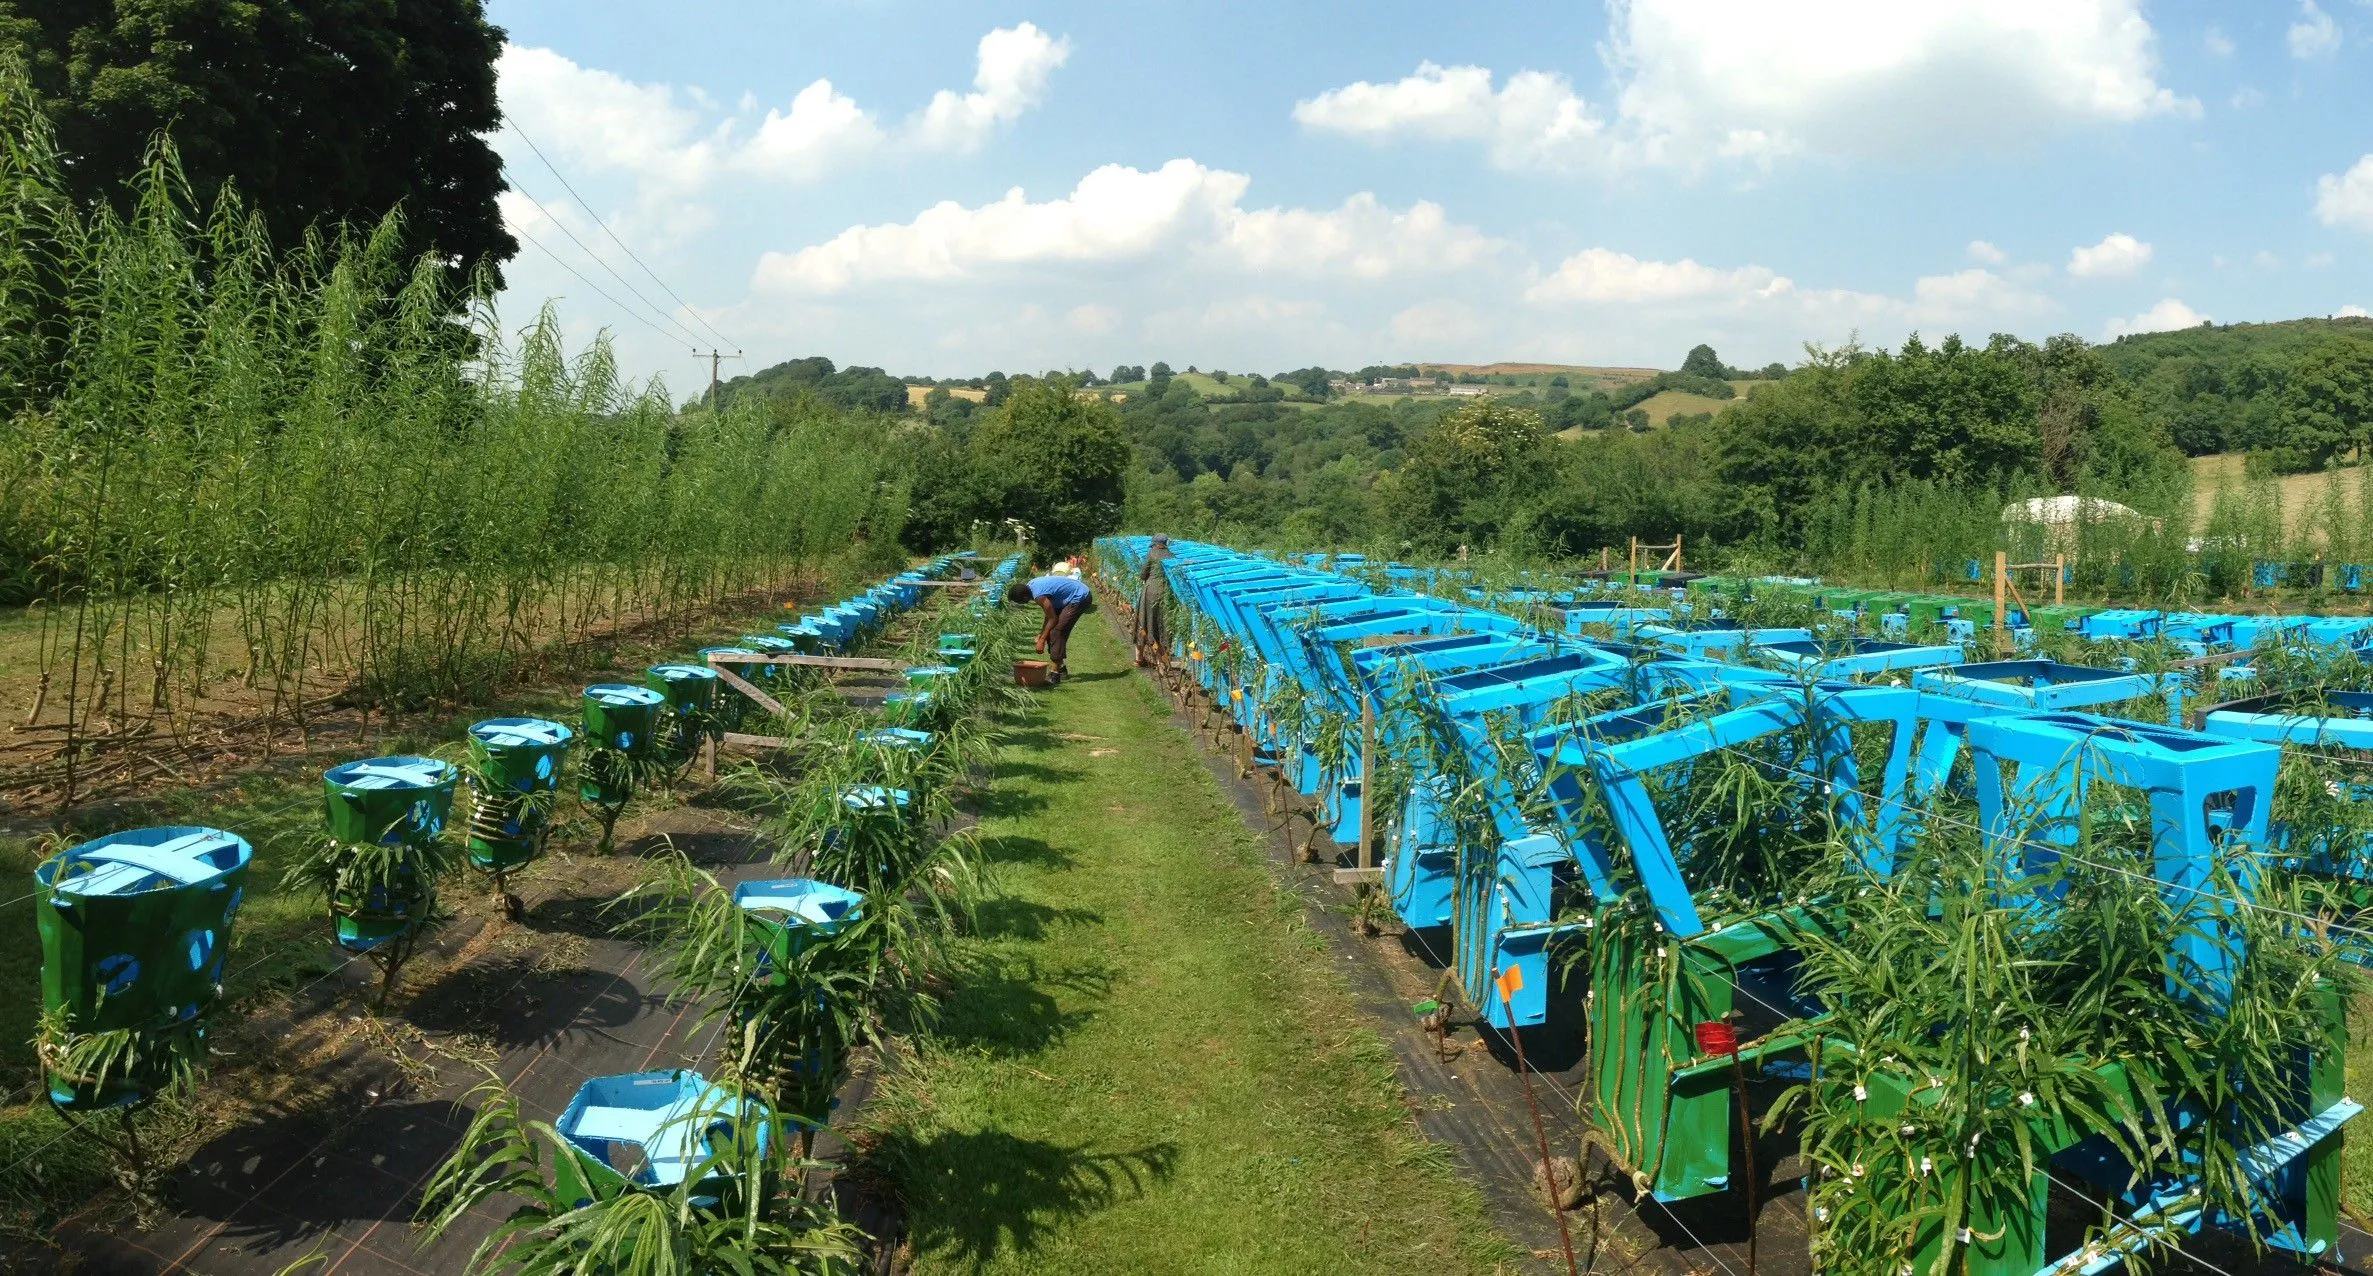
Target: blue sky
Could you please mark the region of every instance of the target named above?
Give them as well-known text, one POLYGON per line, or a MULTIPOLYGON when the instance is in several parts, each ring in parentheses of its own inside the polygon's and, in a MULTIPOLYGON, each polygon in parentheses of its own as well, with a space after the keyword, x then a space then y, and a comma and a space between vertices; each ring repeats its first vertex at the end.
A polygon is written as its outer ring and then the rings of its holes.
POLYGON ((806 353, 935 376, 1152 362, 1263 371, 1418 359, 1672 366, 1700 339, 1738 365, 1800 358, 1803 344, 2010 331, 2031 338, 2354 312, 2373 306, 2373 0, 2158 4, 2119 0, 1615 0, 1600 4, 963 4, 865 0, 628 4, 607 0, 492 0, 510 42, 501 67, 510 224, 527 238, 501 309, 514 327, 550 298, 577 341, 610 330, 626 369, 688 389, 707 374, 687 353, 724 335, 754 368, 806 353))

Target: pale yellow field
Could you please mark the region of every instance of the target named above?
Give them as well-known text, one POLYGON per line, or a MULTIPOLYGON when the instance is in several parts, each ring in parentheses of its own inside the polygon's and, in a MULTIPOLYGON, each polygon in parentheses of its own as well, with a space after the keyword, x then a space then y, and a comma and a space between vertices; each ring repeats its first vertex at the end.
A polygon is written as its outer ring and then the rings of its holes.
POLYGON ((946 388, 953 397, 977 403, 985 402, 986 390, 959 386, 939 387, 908 385, 906 389, 910 409, 919 410, 923 408, 932 388, 946 388))
MULTIPOLYGON (((2344 498, 2354 503, 2363 472, 2360 467, 2346 467, 2337 471, 2283 476, 2276 480, 2279 486, 2286 527, 2296 528, 2304 524, 2331 481, 2341 482, 2344 498)), ((2244 482, 2244 459, 2238 452, 2192 458, 2195 517, 2204 522, 2213 505, 2220 484, 2237 486, 2244 482)))

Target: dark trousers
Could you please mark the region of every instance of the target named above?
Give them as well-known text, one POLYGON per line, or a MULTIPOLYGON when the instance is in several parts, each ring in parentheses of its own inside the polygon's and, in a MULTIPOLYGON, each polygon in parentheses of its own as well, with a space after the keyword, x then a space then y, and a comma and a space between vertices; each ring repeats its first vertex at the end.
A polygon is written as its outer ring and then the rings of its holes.
POLYGON ((1087 604, 1080 603, 1064 607, 1058 613, 1049 632, 1046 653, 1056 669, 1067 673, 1066 659, 1068 638, 1081 615, 1087 610, 1087 604))

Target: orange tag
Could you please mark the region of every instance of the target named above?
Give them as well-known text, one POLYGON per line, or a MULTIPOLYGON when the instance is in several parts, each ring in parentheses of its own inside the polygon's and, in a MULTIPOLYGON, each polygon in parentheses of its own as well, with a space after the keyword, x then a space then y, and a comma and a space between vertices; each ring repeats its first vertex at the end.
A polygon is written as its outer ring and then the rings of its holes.
POLYGON ((1512 965, 1503 970, 1495 981, 1495 985, 1502 999, 1504 1004, 1512 1004, 1513 995, 1524 987, 1524 982, 1520 967, 1512 965))

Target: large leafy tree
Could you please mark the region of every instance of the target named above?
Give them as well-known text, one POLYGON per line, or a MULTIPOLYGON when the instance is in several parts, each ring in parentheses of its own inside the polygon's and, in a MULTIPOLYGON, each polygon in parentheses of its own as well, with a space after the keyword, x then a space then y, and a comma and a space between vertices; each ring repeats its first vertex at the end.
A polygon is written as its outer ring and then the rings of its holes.
POLYGON ((971 450, 986 519, 1018 518, 1034 527, 1038 542, 1047 550, 1060 553, 1082 548, 1095 537, 1119 527, 1131 447, 1114 406, 1100 396, 1082 396, 1071 378, 1012 378, 1004 406, 981 423, 973 436, 971 450))
POLYGON ((2294 363, 2280 399, 2279 448, 2286 469, 2320 469, 2342 453, 2355 450, 2361 453, 2373 439, 2373 345, 2334 338, 2308 351, 2294 363))
POLYGON ((91 203, 132 198, 124 179, 139 169, 159 132, 171 137, 197 196, 209 200, 226 182, 262 215, 277 241, 293 245, 311 228, 344 223, 366 229, 401 204, 407 257, 434 251, 461 271, 506 260, 518 250, 495 205, 505 186, 499 160, 484 137, 500 124, 494 67, 503 33, 487 21, 481 0, 0 0, 0 52, 22 61, 56 126, 76 195, 91 203))
POLYGON ((1447 412, 1409 444, 1407 461, 1400 474, 1401 496, 1396 512, 1404 537, 1414 545, 1442 551, 1459 545, 1488 546, 1552 468, 1553 444, 1538 414, 1486 398, 1447 412))

